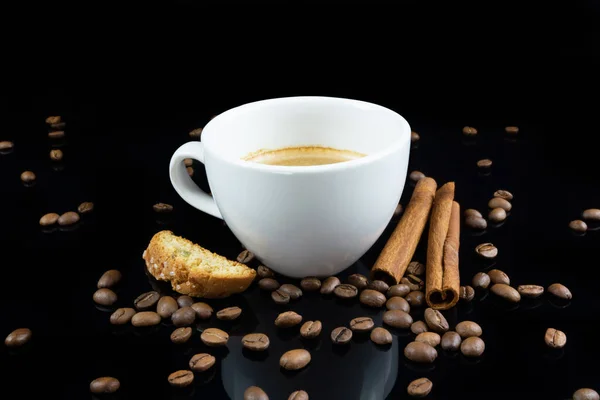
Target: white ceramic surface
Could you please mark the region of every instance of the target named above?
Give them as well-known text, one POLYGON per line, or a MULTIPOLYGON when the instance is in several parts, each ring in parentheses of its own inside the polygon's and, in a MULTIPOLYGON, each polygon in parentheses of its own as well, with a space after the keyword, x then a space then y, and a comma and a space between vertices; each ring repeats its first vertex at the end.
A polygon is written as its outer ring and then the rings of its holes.
POLYGON ((340 98, 303 96, 263 100, 233 108, 213 118, 203 129, 201 142, 190 142, 181 146, 173 155, 170 164, 170 176, 173 186, 183 199, 196 208, 216 217, 223 218, 236 237, 266 265, 277 272, 290 277, 325 276, 336 274, 354 263, 373 245, 388 224, 401 196, 406 178, 410 144, 410 128, 406 120, 394 111, 372 103, 340 98), (242 157, 257 150, 312 145, 324 146, 360 152, 368 156, 343 163, 315 166, 274 166, 243 161, 242 157), (187 174, 183 162, 186 157, 204 162, 212 197, 199 189, 187 174))

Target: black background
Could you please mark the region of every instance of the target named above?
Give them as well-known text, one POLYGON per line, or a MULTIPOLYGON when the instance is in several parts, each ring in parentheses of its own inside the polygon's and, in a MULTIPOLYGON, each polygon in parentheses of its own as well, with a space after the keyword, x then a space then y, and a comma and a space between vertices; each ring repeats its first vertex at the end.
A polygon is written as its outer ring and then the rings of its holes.
MULTIPOLYGON (((0 157, 0 236, 4 277, 0 300, 0 337, 23 325, 35 331, 31 345, 15 353, 0 349, 0 381, 6 393, 18 391, 20 399, 52 395, 67 399, 87 398, 90 380, 108 374, 121 379, 120 398, 239 398, 247 385, 258 384, 274 399, 283 399, 297 388, 305 388, 312 398, 406 398, 405 389, 410 380, 426 375, 435 383, 431 399, 528 398, 567 399, 579 386, 600 389, 596 327, 600 319, 597 230, 576 238, 566 227, 584 208, 600 207, 600 189, 597 164, 598 8, 592 1, 571 3, 568 9, 546 4, 537 8, 509 5, 446 4, 406 2, 403 7, 321 5, 197 7, 181 2, 166 9, 130 10, 55 10, 14 30, 7 41, 0 140, 15 140, 15 151, 0 157), (455 180, 461 207, 484 210, 492 192, 503 187, 515 193, 514 208, 505 224, 478 237, 465 232, 461 244, 461 280, 468 283, 475 272, 491 268, 472 257, 475 245, 490 240, 501 250, 494 266, 508 272, 514 284, 562 282, 572 289, 575 298, 566 306, 544 299, 511 309, 484 292, 447 315, 452 324, 468 318, 482 325, 487 353, 477 362, 442 353, 431 369, 407 364, 401 351, 413 335, 396 331, 394 345, 385 351, 358 337, 348 349, 333 349, 327 334, 356 316, 373 315, 379 324, 382 314, 310 293, 287 308, 278 308, 254 286, 242 296, 210 303, 218 308, 237 303, 245 309, 240 323, 225 327, 232 335, 228 351, 218 351, 214 375, 198 376, 193 391, 173 391, 166 382, 168 373, 185 368, 191 355, 205 350, 196 334, 189 345, 178 347, 169 343, 169 325, 156 332, 116 331, 108 322, 109 313, 96 309, 90 297, 103 270, 118 267, 124 274, 117 305, 129 305, 135 296, 151 288, 140 255, 154 233, 166 228, 233 259, 242 246, 221 222, 190 207, 177 196, 168 179, 167 164, 174 150, 189 139, 187 131, 205 124, 212 115, 250 101, 290 95, 324 95, 354 98, 378 103, 401 113, 422 138, 411 154, 409 170, 419 169, 440 182, 455 180), (296 334, 279 334, 271 324, 278 312, 288 308, 324 322, 324 334, 315 344, 303 343, 296 334), (81 201, 94 201, 97 209, 73 231, 41 232, 38 221, 43 213, 72 211, 81 201), (62 169, 50 161, 45 116, 61 114, 67 123, 62 169), (295 346, 308 346, 314 355, 310 367, 296 375, 282 374, 277 365, 280 353, 295 346), (256 360, 240 350, 239 335, 262 330, 271 336, 271 347, 265 360, 256 360), (563 352, 549 352, 542 340, 547 327, 565 330, 569 340, 563 352), (160 201, 176 206, 172 218, 157 221, 151 205, 160 201), (477 127, 480 132, 474 145, 466 144, 460 131, 465 124, 477 127), (479 175, 474 162, 487 156, 495 162, 490 176, 479 175), (39 177, 34 187, 24 187, 18 175, 29 168, 39 177), (517 141, 508 141, 502 129, 508 124, 522 127, 517 141)), ((394 226, 395 221, 359 263, 340 275, 368 271, 394 226)), ((206 187, 202 166, 195 164, 197 181, 206 187)), ((406 205, 413 188, 407 184, 401 202, 406 205)), ((220 326, 214 318, 198 327, 220 326)), ((423 247, 414 258, 424 260, 423 247)))

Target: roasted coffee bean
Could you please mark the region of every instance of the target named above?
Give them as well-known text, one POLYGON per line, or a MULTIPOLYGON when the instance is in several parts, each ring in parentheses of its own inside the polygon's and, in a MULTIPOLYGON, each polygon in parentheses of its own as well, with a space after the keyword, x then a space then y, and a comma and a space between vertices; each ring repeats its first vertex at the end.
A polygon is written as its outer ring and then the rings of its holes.
POLYGON ((203 130, 203 128, 195 128, 189 132, 189 135, 191 138, 198 139, 201 137, 201 134, 203 130))
POLYGON ((169 213, 173 211, 173 206, 169 204, 163 203, 157 203, 153 205, 153 210, 157 213, 169 213))
POLYGON ((171 341, 176 344, 182 344, 186 342, 191 338, 192 334, 192 328, 188 327, 181 327, 176 329, 175 329, 170 336, 171 341))
POLYGON ((411 291, 405 298, 409 304, 413 307, 419 307, 425 304, 425 296, 423 292, 421 291, 411 291))
POLYGON ((279 282, 272 278, 263 278, 259 280, 258 285, 260 289, 268 291, 272 291, 277 290, 280 286, 279 282))
POLYGON ((222 320, 228 320, 228 321, 237 319, 241 314, 242 313, 242 309, 236 306, 232 306, 234 307, 229 307, 221 310, 216 313, 216 315, 217 319, 222 320))
POLYGON ((410 311, 410 306, 408 302, 402 297, 395 296, 387 300, 386 305, 387 310, 401 310, 407 313, 411 312, 410 311))
POLYGON ((567 338, 565 333, 561 331, 554 328, 548 328, 545 333, 545 337, 544 338, 546 345, 552 348, 560 348, 564 347, 567 341, 567 338))
POLYGON ((520 301, 521 297, 518 291, 512 287, 506 284, 500 283, 494 284, 491 288, 491 292, 500 297, 510 302, 516 303, 520 301))
POLYGON ((61 130, 65 128, 66 127, 66 123, 64 122, 60 122, 56 123, 50 124, 50 128, 53 129, 61 130))
POLYGON ((280 366, 287 370, 298 370, 304 367, 310 363, 311 359, 311 355, 307 350, 303 349, 296 349, 285 352, 281 357, 280 360, 280 366))
POLYGON ((474 275, 472 282, 473 287, 476 289, 481 288, 481 289, 485 289, 490 285, 491 279, 487 273, 483 272, 479 272, 474 275))
POLYGON ((501 208, 494 208, 489 212, 488 216, 488 220, 494 223, 498 223, 502 222, 506 219, 507 215, 505 210, 501 208))
POLYGON ((282 313, 278 315, 275 321, 275 325, 280 328, 287 328, 295 326, 302 322, 302 316, 293 311, 288 311, 282 313))
POLYGON ((269 268, 263 265, 259 265, 257 269, 257 275, 261 278, 271 278, 275 276, 275 273, 269 268))
POLYGON ((161 321, 161 317, 156 312, 150 311, 144 311, 136 313, 132 318, 131 322, 133 326, 138 327, 142 327, 153 326, 158 325, 161 321))
POLYGON ((186 171, 190 177, 193 177, 195 171, 194 170, 192 167, 186 167, 186 171))
POLYGON ((288 400, 309 400, 309 397, 307 392, 303 390, 299 390, 294 392, 288 397, 288 400))
POLYGON ((380 327, 376 327, 371 331, 370 336, 371 341, 378 345, 386 345, 391 344, 393 339, 391 334, 387 329, 380 327))
POLYGON ((574 232, 579 233, 583 233, 587 231, 588 227, 586 223, 584 221, 580 220, 574 220, 569 223, 569 228, 573 230, 574 232))
POLYGON ((384 313, 382 319, 384 323, 395 328, 407 329, 411 326, 413 322, 413 318, 407 312, 400 310, 389 310, 384 313))
POLYGON ((62 119, 61 116, 48 116, 45 120, 46 124, 48 124, 48 125, 61 122, 62 119))
POLYGON ((487 259, 492 259, 496 257, 498 253, 498 249, 491 243, 482 243, 475 248, 475 252, 480 256, 487 259))
POLYGON ((196 314, 195 310, 190 306, 180 308, 173 313, 171 317, 171 320, 174 326, 179 327, 187 326, 191 325, 195 322, 196 314))
POLYGON ((177 298, 177 303, 179 307, 188 307, 194 304, 194 299, 191 297, 187 295, 182 295, 177 298))
POLYGON ((407 284, 411 290, 412 291, 418 290, 422 290, 424 288, 425 284, 423 280, 417 276, 415 275, 409 274, 402 278, 401 281, 402 284, 407 284))
POLYGON ((202 342, 207 346, 212 347, 223 346, 227 344, 229 337, 227 333, 219 329, 215 328, 207 328, 202 332, 201 337, 202 342))
POLYGON ((477 357, 481 356, 484 352, 485 348, 485 344, 483 340, 479 337, 473 336, 474 337, 469 337, 463 340, 460 347, 462 354, 467 357, 477 357))
POLYGON ((575 391, 572 397, 572 400, 600 400, 600 396, 595 390, 588 388, 582 388, 575 391))
POLYGON ((75 212, 71 211, 63 213, 60 217, 59 216, 57 223, 61 226, 67 226, 72 225, 76 223, 80 220, 79 214, 75 212))
POLYGON ((415 341, 419 342, 423 342, 428 344, 433 347, 435 347, 439 345, 441 341, 441 338, 439 334, 434 332, 423 332, 418 335, 415 339, 415 341))
POLYGON ((487 169, 491 167, 493 163, 492 160, 488 159, 482 159, 477 161, 477 167, 481 169, 487 169))
POLYGON ((54 225, 58 220, 60 216, 56 213, 48 213, 41 217, 39 224, 42 226, 47 226, 54 225))
POLYGON ((172 315, 179 307, 176 300, 170 296, 163 296, 158 300, 156 309, 158 314, 163 318, 171 318, 172 315))
POLYGON ((349 325, 352 330, 358 332, 364 332, 372 330, 374 326, 374 321, 369 317, 358 317, 351 320, 349 325))
POLYGON ((485 230, 487 227, 487 222, 484 218, 475 216, 468 216, 465 220, 465 225, 470 228, 472 229, 479 230, 485 230))
POLYGON ((478 132, 476 128, 469 126, 465 126, 462 130, 463 134, 467 136, 473 136, 477 135, 478 132))
POLYGON ((459 291, 459 295, 460 299, 466 302, 468 302, 472 301, 475 295, 475 291, 474 291, 473 287, 466 285, 468 286, 460 286, 459 291))
POLYGON ((487 273, 490 278, 491 283, 494 284, 499 283, 503 283, 507 285, 510 285, 510 279, 507 274, 502 271, 498 269, 493 269, 487 272, 487 273))
POLYGON ((111 394, 116 392, 120 388, 120 384, 119 380, 113 377, 100 377, 93 380, 90 384, 89 388, 91 393, 96 394, 111 394))
POLYGON ((82 202, 78 207, 78 212, 81 214, 86 214, 92 212, 94 208, 94 204, 91 202, 82 202))
POLYGON ((290 300, 290 296, 286 293, 282 291, 278 290, 276 290, 271 293, 271 296, 275 303, 278 304, 282 305, 284 304, 288 304, 290 300))
POLYGON ((456 351, 459 349, 462 342, 462 339, 458 333, 453 331, 448 331, 442 336, 441 343, 441 347, 446 351, 456 351))
POLYGON ((178 387, 186 387, 193 383, 194 375, 192 371, 186 370, 180 370, 173 373, 168 376, 168 381, 171 386, 178 387))
POLYGON ((237 261, 244 264, 250 263, 255 257, 253 253, 248 250, 243 250, 237 257, 237 261))
POLYGON ((424 313, 424 319, 428 326, 430 330, 439 333, 443 333, 449 330, 449 325, 445 317, 441 313, 440 311, 431 308, 427 308, 424 313))
POLYGON ((58 149, 52 149, 50 152, 50 159, 54 161, 61 161, 63 158, 63 154, 62 150, 58 149))
POLYGON ((509 201, 513 200, 513 194, 510 192, 506 190, 498 190, 494 192, 493 196, 496 197, 501 198, 507 201, 509 201))
POLYGON ((14 146, 14 143, 10 141, 0 141, 0 151, 12 150, 14 146))
POLYGON ((409 176, 409 179, 415 183, 422 179, 426 177, 426 176, 423 172, 419 171, 412 171, 409 176))
POLYGON ((256 386, 250 386, 245 390, 243 400, 269 400, 269 398, 267 394, 260 388, 256 386))
POLYGON ((427 324, 423 321, 416 321, 411 324, 410 328, 411 332, 417 335, 423 332, 427 332, 428 330, 427 324))
POLYGON ((334 289, 334 293, 337 297, 345 299, 355 298, 358 294, 358 290, 354 285, 348 284, 340 284, 334 289))
POLYGON ((338 327, 333 330, 330 335, 331 339, 334 344, 345 344, 349 343, 352 337, 352 330, 349 329, 345 327, 338 327))
POLYGON ((536 285, 519 285, 517 289, 517 290, 522 297, 535 298, 539 297, 540 296, 544 293, 544 289, 542 286, 536 285))
POLYGON ((318 291, 321 287, 321 282, 318 278, 314 277, 308 277, 301 280, 300 285, 302 289, 308 292, 318 291))
POLYGON ((422 398, 427 396, 431 392, 433 385, 431 381, 427 378, 420 378, 415 380, 410 383, 407 389, 407 393, 411 396, 417 398, 422 398))
POLYGON ((396 297, 404 297, 411 291, 409 286, 405 284, 398 284, 390 287, 385 295, 389 298, 396 297))
POLYGON ((113 313, 110 317, 110 323, 114 325, 123 325, 129 323, 134 315, 136 314, 136 310, 132 308, 119 308, 113 312, 113 313))
POLYGON ((93 295, 94 302, 100 305, 105 306, 111 306, 117 301, 117 297, 116 293, 111 290, 107 288, 101 288, 96 291, 93 295))
POLYGON ((564 300, 571 300, 572 298, 572 294, 570 290, 565 286, 559 283, 556 283, 552 284, 547 288, 548 292, 557 297, 564 300))
POLYGON ((202 320, 208 319, 212 316, 213 310, 213 308, 209 305, 203 302, 197 302, 193 304, 192 303, 191 307, 195 312, 196 313, 196 317, 202 320))
POLYGON ((185 158, 187 159, 184 159, 184 163, 185 167, 191 167, 193 164, 193 159, 189 158, 185 158))
POLYGON ((492 209, 500 208, 507 212, 509 212, 512 208, 512 204, 507 200, 501 197, 494 197, 488 201, 488 206, 491 210, 492 209))
POLYGON ((475 209, 466 209, 464 212, 464 218, 473 217, 483 218, 482 214, 477 210, 475 209))
POLYGON ((368 278, 365 276, 361 274, 353 274, 348 277, 348 283, 354 286, 359 290, 366 288, 369 283, 368 278))
POLYGON ((464 339, 465 338, 476 336, 481 336, 482 332, 482 328, 476 323, 472 321, 462 321, 456 325, 455 329, 458 334, 464 339))
POLYGON ((30 183, 36 180, 36 174, 31 171, 25 171, 20 175, 20 179, 25 183, 30 183))
POLYGON ((413 142, 413 143, 419 140, 420 139, 420 135, 416 132, 415 131, 411 131, 411 142, 413 142))
POLYGON ((302 337, 307 338, 314 338, 318 336, 321 332, 322 328, 322 324, 321 322, 317 320, 318 321, 308 321, 303 324, 300 329, 300 333, 302 337))
POLYGON ((215 357, 207 353, 197 353, 190 359, 189 364, 190 369, 195 372, 203 372, 209 369, 214 365, 216 361, 215 357))
POLYGON ((335 287, 342 283, 340 281, 337 277, 333 276, 332 276, 327 278, 323 281, 320 289, 320 293, 323 294, 330 294, 334 292, 335 287))
POLYGON ((245 335, 242 339, 242 345, 246 348, 253 351, 264 351, 269 347, 270 343, 268 336, 262 333, 253 333, 245 335))
POLYGON ((99 279, 97 283, 97 289, 104 288, 110 288, 114 286, 119 283, 122 278, 121 272, 115 269, 111 269, 103 273, 103 274, 99 279))
POLYGON ((506 133, 511 135, 515 135, 519 132, 519 128, 516 126, 508 126, 504 128, 506 133))
POLYGON ((57 131, 53 131, 48 133, 48 137, 51 139, 60 139, 65 137, 65 131, 63 130, 59 130, 57 131))
POLYGON ((386 303, 386 297, 382 293, 375 290, 369 289, 364 289, 360 294, 359 299, 361 303, 367 306, 372 307, 377 307, 375 308, 381 307, 386 303))
POLYGON ((600 209, 585 209, 582 214, 582 218, 585 220, 597 222, 600 221, 600 209))
POLYGON ((402 214, 403 210, 403 208, 402 204, 398 204, 395 209, 393 215, 395 217, 397 217, 402 214))
POLYGON ((389 289, 389 285, 385 282, 381 280, 375 280, 369 283, 368 282, 367 288, 370 289, 375 290, 381 293, 386 294, 389 289))
POLYGON ((409 263, 409 264, 406 271, 406 274, 418 276, 421 276, 425 274, 426 269, 425 265, 417 261, 413 261, 409 263))
POLYGON ((278 291, 286 293, 290 298, 291 300, 295 300, 301 297, 303 293, 302 294, 302 290, 298 287, 292 284, 283 284, 279 287, 278 291))
POLYGON ((134 301, 134 305, 137 310, 145 311, 150 309, 154 307, 160 298, 160 294, 155 291, 151 291, 142 294, 137 297, 134 301))
POLYGON ((27 343, 31 339, 32 335, 32 331, 28 328, 18 328, 13 331, 7 335, 4 342, 7 347, 18 347, 22 346, 27 343))
POLYGON ((413 342, 408 343, 404 350, 404 356, 411 361, 418 363, 433 363, 437 357, 438 354, 435 348, 426 343, 413 341, 413 342))

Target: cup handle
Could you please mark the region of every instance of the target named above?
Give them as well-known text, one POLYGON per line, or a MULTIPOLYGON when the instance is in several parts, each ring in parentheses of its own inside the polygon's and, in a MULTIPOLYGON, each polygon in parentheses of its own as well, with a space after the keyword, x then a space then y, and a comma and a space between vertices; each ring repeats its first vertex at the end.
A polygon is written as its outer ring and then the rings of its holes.
POLYGON ((169 167, 170 179, 173 186, 179 195, 188 203, 194 207, 206 213, 218 218, 223 219, 223 218, 212 196, 203 191, 196 185, 188 174, 184 164, 184 159, 191 158, 204 163, 204 147, 202 142, 188 142, 179 147, 172 156, 169 167))

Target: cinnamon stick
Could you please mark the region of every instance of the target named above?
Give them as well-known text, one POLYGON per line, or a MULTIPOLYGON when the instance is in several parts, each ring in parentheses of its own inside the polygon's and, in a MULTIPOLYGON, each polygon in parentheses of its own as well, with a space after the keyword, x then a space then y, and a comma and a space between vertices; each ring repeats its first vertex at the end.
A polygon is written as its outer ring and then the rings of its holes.
POLYGON ((391 235, 374 265, 371 272, 372 279, 379 279, 384 281, 391 285, 398 284, 400 280, 403 276, 413 256, 428 219, 437 187, 437 183, 434 179, 426 177, 418 181, 410 200, 398 224, 391 235))
POLYGON ((432 309, 445 310, 454 306, 458 301, 460 284, 458 258, 460 227, 460 207, 458 203, 453 201, 454 197, 455 186, 452 181, 443 185, 436 193, 431 215, 427 254, 426 277, 426 292, 425 297, 428 304, 432 309))

